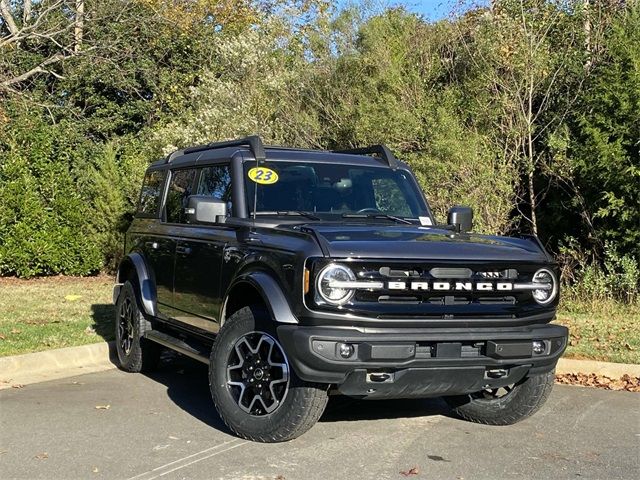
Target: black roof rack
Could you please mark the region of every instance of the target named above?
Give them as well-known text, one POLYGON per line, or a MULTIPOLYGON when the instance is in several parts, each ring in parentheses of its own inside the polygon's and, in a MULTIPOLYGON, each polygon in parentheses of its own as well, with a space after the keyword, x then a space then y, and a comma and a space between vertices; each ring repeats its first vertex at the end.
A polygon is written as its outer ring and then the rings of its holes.
POLYGON ((339 153, 361 155, 377 155, 385 161, 392 169, 396 169, 398 166, 398 161, 389 148, 382 144, 378 144, 367 147, 364 147, 352 149, 342 150, 336 150, 335 153, 339 153))
POLYGON ((200 145, 176 151, 166 157, 166 163, 169 163, 177 157, 187 154, 213 149, 237 146, 248 146, 258 162, 266 159, 264 146, 260 137, 256 135, 241 138, 241 139, 219 142, 215 142, 203 145, 200 145))

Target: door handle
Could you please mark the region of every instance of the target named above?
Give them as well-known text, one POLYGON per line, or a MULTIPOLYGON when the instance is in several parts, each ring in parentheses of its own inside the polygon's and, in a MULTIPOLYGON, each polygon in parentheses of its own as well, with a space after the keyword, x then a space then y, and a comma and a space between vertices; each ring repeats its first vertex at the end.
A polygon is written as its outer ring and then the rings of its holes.
POLYGON ((191 248, 189 247, 181 246, 177 246, 176 249, 176 253, 181 254, 187 255, 191 253, 191 248))
POLYGON ((145 242, 145 246, 152 249, 158 249, 159 245, 158 242, 145 242))

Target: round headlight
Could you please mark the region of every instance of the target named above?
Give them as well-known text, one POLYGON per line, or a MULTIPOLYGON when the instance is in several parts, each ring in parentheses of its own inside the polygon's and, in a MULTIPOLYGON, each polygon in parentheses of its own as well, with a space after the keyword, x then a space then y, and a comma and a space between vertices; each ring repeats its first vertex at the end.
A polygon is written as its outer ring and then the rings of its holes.
POLYGON ((534 275, 532 281, 535 284, 540 284, 540 288, 532 291, 533 296, 538 304, 545 305, 553 301, 556 297, 558 293, 558 287, 555 275, 549 269, 539 269, 534 275))
POLYGON ((348 267, 336 264, 330 264, 321 270, 317 279, 317 292, 324 301, 333 305, 340 305, 349 301, 355 292, 354 288, 338 287, 334 285, 343 282, 351 282, 356 280, 354 273, 348 267))

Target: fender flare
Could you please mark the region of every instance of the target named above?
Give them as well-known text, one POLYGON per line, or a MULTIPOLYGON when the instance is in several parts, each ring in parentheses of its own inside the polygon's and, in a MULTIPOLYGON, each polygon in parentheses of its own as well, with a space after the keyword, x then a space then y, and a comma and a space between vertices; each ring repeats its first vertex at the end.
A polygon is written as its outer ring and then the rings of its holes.
POLYGON ((124 283, 120 276, 126 263, 130 263, 136 273, 137 284, 141 305, 146 314, 152 316, 156 316, 157 311, 156 304, 157 297, 155 283, 152 279, 143 256, 139 253, 134 252, 127 255, 121 262, 118 270, 117 283, 117 294, 114 288, 114 304, 119 295, 120 286, 124 283))
POLYGON ((254 271, 242 275, 236 279, 228 290, 224 298, 222 311, 220 317, 220 327, 223 326, 226 320, 226 310, 229 298, 237 286, 244 284, 249 284, 258 291, 269 311, 274 322, 288 324, 299 324, 298 320, 291 310, 290 305, 282 289, 272 275, 262 271, 254 271))

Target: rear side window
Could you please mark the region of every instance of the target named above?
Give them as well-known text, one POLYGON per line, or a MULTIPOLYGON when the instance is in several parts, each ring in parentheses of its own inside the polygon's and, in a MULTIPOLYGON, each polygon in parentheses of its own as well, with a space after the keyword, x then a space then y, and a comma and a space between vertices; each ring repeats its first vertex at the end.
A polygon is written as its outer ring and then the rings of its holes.
POLYGON ((166 202, 166 221, 169 223, 187 223, 185 212, 187 206, 188 198, 191 194, 196 173, 196 169, 186 169, 182 170, 172 171, 166 202))
POLYGON ((142 216, 148 216, 153 217, 158 215, 160 205, 161 191, 165 176, 165 172, 161 170, 147 172, 144 178, 138 209, 137 213, 142 216))

